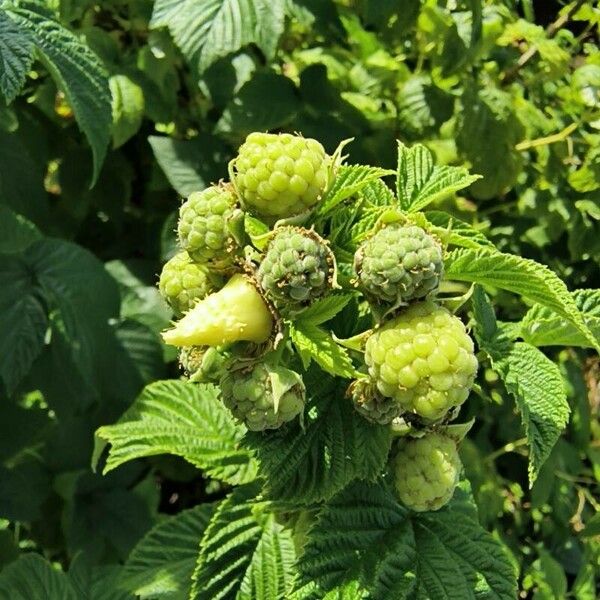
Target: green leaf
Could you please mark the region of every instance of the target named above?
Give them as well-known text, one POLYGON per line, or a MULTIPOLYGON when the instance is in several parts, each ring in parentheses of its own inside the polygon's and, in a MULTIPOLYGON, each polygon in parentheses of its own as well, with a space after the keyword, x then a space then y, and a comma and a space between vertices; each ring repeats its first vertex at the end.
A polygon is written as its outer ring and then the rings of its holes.
POLYGON ((480 325, 475 330, 479 345, 490 357, 494 369, 500 376, 507 390, 515 398, 521 417, 530 449, 529 458, 529 481, 532 486, 539 473, 540 469, 568 423, 570 411, 564 382, 558 366, 535 347, 523 342, 510 343, 496 327, 491 305, 479 286, 474 293, 472 303, 477 321, 480 325))
POLYGON ((0 600, 79 600, 77 595, 68 578, 65 574, 51 566, 45 559, 33 552, 22 556, 16 561, 5 567, 0 574, 0 600))
POLYGON ((289 78, 270 71, 258 71, 242 87, 225 109, 216 127, 216 132, 230 134, 236 139, 245 138, 248 133, 255 131, 265 131, 284 126, 295 114, 300 107, 300 103, 293 83, 289 78), (270 100, 265 103, 265 97, 270 100))
POLYGON ((398 146, 397 195, 402 209, 409 212, 421 211, 425 206, 438 201, 468 186, 479 178, 479 175, 470 175, 466 169, 460 167, 442 166, 434 165, 433 156, 430 150, 421 144, 416 144, 409 148, 399 141, 398 146))
MULTIPOLYGON (((521 323, 521 335, 526 342, 535 346, 574 346, 586 348, 593 347, 586 337, 570 322, 566 321, 561 315, 545 307, 536 305, 527 312, 521 323)), ((574 300, 586 323, 596 340, 600 344, 600 290, 575 290, 572 294, 574 300)))
POLYGON ((356 376, 356 370, 353 365, 352 361, 345 348, 336 343, 330 334, 323 329, 305 320, 299 320, 295 322, 289 322, 290 337, 303 362, 303 366, 307 369, 313 359, 320 367, 328 373, 351 379, 356 376))
POLYGON ((171 600, 187 600, 191 584, 191 580, 198 554, 200 541, 213 512, 213 506, 204 504, 182 512, 159 523, 143 537, 132 551, 125 564, 121 576, 122 585, 142 598, 167 597, 171 600))
POLYGON ((206 135, 201 135, 190 140, 177 140, 169 137, 157 136, 152 136, 148 138, 156 159, 170 183, 180 196, 186 197, 195 191, 201 191, 227 174, 227 164, 229 157, 223 144, 216 138, 206 135))
POLYGON ((239 488, 220 505, 210 522, 202 540, 190 600, 222 600, 232 598, 240 600, 268 600, 285 597, 291 578, 291 570, 295 557, 291 534, 275 521, 274 516, 265 512, 265 507, 253 500, 257 490, 252 486, 239 488))
POLYGON ((570 173, 568 177, 568 181, 572 188, 579 192, 585 193, 594 191, 600 189, 600 150, 596 147, 592 147, 586 156, 583 165, 578 169, 570 173))
POLYGON ((13 134, 9 134, 0 130, 0 204, 7 205, 10 209, 42 227, 48 224, 47 197, 44 187, 45 164, 33 153, 30 145, 26 143, 26 139, 21 130, 13 134))
POLYGON ((458 249, 448 253, 445 259, 446 277, 451 280, 468 281, 492 286, 515 293, 552 310, 570 322, 594 348, 600 349, 600 345, 587 325, 574 300, 565 285, 550 269, 532 260, 513 255, 487 250, 458 249))
POLYGON ((0 255, 0 352, 4 359, 0 363, 0 377, 3 381, 9 396, 13 392, 17 385, 26 374, 41 351, 48 323, 45 308, 41 301, 41 296, 32 279, 26 263, 17 257, 0 255))
POLYGON ((200 3, 193 0, 158 0, 154 6, 151 27, 167 26, 173 38, 194 70, 199 74, 218 59, 238 50, 249 44, 256 44, 269 59, 273 56, 284 27, 284 0, 206 0, 200 3))
POLYGON ((337 314, 344 309, 344 308, 352 298, 352 294, 333 294, 325 298, 316 301, 298 316, 298 321, 309 323, 316 326, 326 322, 333 318, 337 314))
POLYGON ((393 171, 386 169, 361 165, 351 165, 349 166, 340 166, 337 172, 333 183, 329 189, 325 194, 317 210, 317 216, 323 216, 329 213, 339 204, 348 198, 359 192, 369 184, 387 175, 393 174, 393 171))
POLYGON ((427 219, 434 227, 434 233, 439 237, 448 245, 452 245, 467 248, 476 249, 483 248, 495 249, 493 243, 485 237, 483 233, 468 223, 457 218, 443 211, 426 211, 425 215, 427 219))
POLYGON ((388 429, 370 424, 351 409, 350 401, 344 397, 344 388, 334 382, 326 381, 320 373, 315 375, 306 374, 305 382, 309 391, 318 389, 318 396, 310 398, 304 426, 295 422, 267 436, 250 433, 245 437, 245 443, 255 450, 259 464, 259 473, 266 481, 265 493, 274 498, 304 503, 318 502, 329 498, 355 478, 372 478, 381 471, 386 461, 391 442, 391 437, 388 429))
POLYGON ((570 410, 566 395, 565 386, 558 367, 540 351, 529 344, 518 342, 512 346, 507 354, 493 359, 494 370, 500 375, 508 391, 515 397, 522 419, 530 448, 529 465, 529 474, 530 486, 535 481, 542 465, 548 457, 553 447, 568 423, 570 410))
POLYGON ((437 512, 412 513, 401 507, 385 487, 361 482, 355 484, 334 498, 322 509, 316 522, 309 532, 307 545, 299 565, 304 580, 315 580, 324 592, 332 587, 357 578, 369 589, 374 600, 400 599, 415 600, 425 598, 482 598, 500 600, 512 600, 517 594, 515 570, 502 546, 480 526, 472 510, 464 511, 461 489, 456 492, 454 501, 437 512))
POLYGON ((41 234, 35 225, 20 215, 14 212, 4 205, 0 205, 0 253, 20 252, 26 248, 32 243, 40 238, 41 234))
POLYGON ((25 84, 26 75, 30 68, 34 57, 34 45, 30 35, 7 16, 5 12, 0 12, 0 90, 8 105, 17 95, 25 84))
POLYGON ((242 427, 236 424, 220 400, 217 387, 206 384, 198 385, 181 381, 158 381, 147 386, 132 406, 115 424, 101 427, 95 432, 98 440, 92 463, 96 464, 106 443, 112 444, 104 470, 105 474, 122 464, 139 457, 172 454, 182 457, 192 464, 204 470, 212 477, 236 484, 251 481, 255 476, 255 465, 248 451, 237 447, 244 432, 242 427))
POLYGON ((403 135, 421 139, 439 130, 440 126, 452 116, 454 101, 452 95, 433 84, 429 76, 416 75, 408 79, 398 91, 398 118, 403 135))
POLYGON ((515 147, 523 138, 525 130, 516 112, 514 99, 507 93, 488 86, 479 90, 470 84, 465 90, 461 101, 462 107, 458 114, 459 120, 457 146, 462 156, 471 163, 472 169, 484 177, 470 188, 477 198, 486 199, 502 195, 515 184, 517 177, 521 170, 522 157, 515 147))
POLYGON ((142 323, 131 320, 124 320, 118 324, 115 334, 118 340, 131 359, 134 367, 140 375, 141 380, 146 384, 166 376, 163 358, 163 348, 159 336, 142 323))
POLYGON ((52 19, 45 9, 34 3, 25 2, 8 10, 9 16, 24 30, 28 31, 53 77, 64 93, 74 113, 79 126, 87 138, 92 150, 94 161, 92 185, 96 182, 105 154, 110 137, 111 115, 111 101, 107 75, 102 64, 96 55, 71 32, 52 19))
POLYGON ((144 97, 142 88, 125 75, 119 74, 111 77, 109 81, 109 85, 112 99, 112 130, 113 148, 117 148, 121 146, 128 140, 137 133, 141 125, 144 113, 144 97))

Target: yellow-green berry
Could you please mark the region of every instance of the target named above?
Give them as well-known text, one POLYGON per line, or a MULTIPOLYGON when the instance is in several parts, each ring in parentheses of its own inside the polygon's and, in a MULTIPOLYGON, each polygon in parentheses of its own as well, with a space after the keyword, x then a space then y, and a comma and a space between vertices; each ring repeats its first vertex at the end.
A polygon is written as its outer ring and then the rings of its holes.
POLYGON ((248 135, 233 163, 233 182, 239 192, 245 207, 260 216, 269 219, 285 218, 305 212, 317 203, 328 186, 328 176, 331 159, 318 141, 289 134, 272 134, 255 132, 248 135))
POLYGON ((234 256, 237 250, 236 243, 230 229, 231 222, 239 212, 237 208, 237 199, 232 188, 225 186, 211 186, 203 191, 193 193, 181 207, 179 212, 178 233, 180 245, 197 262, 207 264, 214 268, 226 268, 231 265, 234 256))
POLYGON ((216 290, 221 283, 219 278, 211 274, 207 268, 193 261, 186 251, 182 251, 171 258, 163 267, 159 281, 159 289, 161 294, 177 314, 181 314, 189 310, 199 300, 216 290))
POLYGON ((455 441, 439 433, 430 433, 418 439, 403 439, 392 463, 394 486, 397 496, 406 507, 418 512, 438 510, 450 501, 453 495, 460 476, 461 464, 455 441))
POLYGON ((433 421, 442 418, 451 408, 461 405, 467 398, 474 381, 478 365, 472 341, 461 320, 442 307, 428 301, 415 304, 374 332, 367 341, 365 349, 365 359, 369 373, 381 394, 396 400, 404 411, 416 413, 427 420, 433 421))

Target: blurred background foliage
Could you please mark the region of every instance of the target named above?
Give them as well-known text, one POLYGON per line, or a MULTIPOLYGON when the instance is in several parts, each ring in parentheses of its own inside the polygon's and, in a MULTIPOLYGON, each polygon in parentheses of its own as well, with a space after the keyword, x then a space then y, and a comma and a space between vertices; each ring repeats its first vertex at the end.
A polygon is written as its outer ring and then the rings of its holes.
MULTIPOLYGON (((20 90, 10 92, 9 65, 0 42, 0 83, 9 103, 0 107, 0 568, 31 548, 68 568, 76 556, 94 564, 114 565, 125 560, 139 538, 166 515, 223 496, 224 490, 178 459, 160 457, 139 461, 104 477, 90 472, 94 429, 116 420, 149 381, 179 375, 172 351, 162 345, 158 334, 172 316, 154 288, 162 263, 173 254, 175 214, 183 197, 227 175, 227 163, 250 131, 295 131, 320 140, 329 151, 349 137, 348 161, 394 168, 397 140, 426 143, 441 164, 464 165, 484 177, 459 196, 444 202, 444 209, 478 227, 502 249, 546 263, 573 288, 600 288, 600 55, 596 44, 600 11, 597 2, 442 0, 211 0, 48 0, 44 2, 0 2, 0 28, 9 47, 14 23, 38 23, 37 38, 18 41, 21 48, 34 43, 20 90), (66 47, 61 57, 43 36, 37 18, 60 27, 66 47)), ((482 523, 505 541, 519 567, 522 597, 596 599, 596 573, 600 558, 600 490, 599 359, 576 349, 556 352, 550 347, 547 354, 559 361, 569 387, 572 421, 531 491, 527 487, 527 458, 518 417, 492 372, 481 373, 482 398, 473 395, 465 411, 477 415, 477 426, 462 451, 477 500, 482 523)), ((500 293, 494 299, 500 317, 517 318, 528 308, 500 293)))

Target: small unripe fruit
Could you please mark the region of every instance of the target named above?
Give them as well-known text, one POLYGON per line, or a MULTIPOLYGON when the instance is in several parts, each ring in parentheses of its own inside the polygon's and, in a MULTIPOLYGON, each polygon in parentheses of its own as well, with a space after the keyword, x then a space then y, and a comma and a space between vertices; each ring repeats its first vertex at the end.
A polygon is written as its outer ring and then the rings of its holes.
POLYGON ((241 421, 252 431, 259 431, 278 428, 284 423, 292 420, 303 411, 305 400, 305 388, 301 377, 295 372, 280 366, 272 365, 267 362, 259 362, 244 367, 228 369, 221 379, 221 388, 223 401, 235 417, 241 421))
POLYGON ((355 255, 354 267, 358 277, 359 284, 371 302, 384 304, 396 307, 417 299, 421 299, 437 290, 443 269, 442 248, 438 241, 421 228, 413 225, 406 226, 393 224, 383 228, 360 246, 355 255))
POLYGON ((164 266, 160 276, 159 287, 161 294, 177 314, 181 314, 189 310, 199 300, 216 290, 220 283, 219 278, 211 274, 206 267, 196 263, 191 259, 187 252, 182 251, 171 258, 164 266))
POLYGON ((231 186, 212 186, 202 191, 191 194, 187 201, 180 207, 178 227, 178 234, 181 247, 197 262, 207 264, 213 268, 224 269, 229 267, 237 250, 237 246, 230 229, 233 219, 240 214, 237 208, 237 199, 231 186))
POLYGON ((418 439, 406 439, 401 442, 397 453, 392 464, 394 487, 399 499, 406 507, 418 512, 438 510, 450 501, 458 482, 462 465, 458 453, 455 441, 439 433, 430 433, 418 439))
POLYGON ((165 343, 177 346, 219 346, 229 343, 240 341, 263 343, 270 337, 273 326, 273 320, 270 310, 252 282, 242 275, 233 276, 221 290, 210 295, 196 304, 183 318, 176 323, 174 328, 162 333, 165 343))
POLYGON ((244 206, 258 215, 271 220, 290 217, 306 211, 318 202, 328 185, 328 171, 331 160, 320 143, 315 140, 289 134, 272 134, 255 132, 250 134, 239 150, 239 154, 233 162, 232 180, 242 198, 244 206))
POLYGON ((384 425, 390 423, 402 413, 402 407, 397 403, 395 399, 383 396, 379 392, 376 387, 371 381, 358 379, 349 386, 347 394, 349 395, 357 412, 364 418, 373 423, 384 425))
POLYGON ((451 408, 461 405, 466 399, 473 384, 478 365, 474 352, 473 343, 461 321, 447 310, 431 302, 422 302, 413 305, 370 335, 365 348, 365 360, 370 375, 382 395, 395 399, 405 412, 414 412, 426 420, 433 421, 442 418, 451 408))
POLYGON ((312 302, 325 294, 332 288, 334 269, 334 257, 327 244, 313 231, 292 227, 284 227, 277 230, 258 269, 257 277, 262 289, 283 314, 306 307, 312 302))

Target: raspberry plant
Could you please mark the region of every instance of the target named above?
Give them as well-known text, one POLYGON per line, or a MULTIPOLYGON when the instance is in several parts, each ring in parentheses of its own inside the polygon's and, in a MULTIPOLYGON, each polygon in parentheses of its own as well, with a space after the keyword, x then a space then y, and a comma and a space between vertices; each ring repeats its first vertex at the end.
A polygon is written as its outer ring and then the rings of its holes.
MULTIPOLYGON (((226 589, 254 590, 255 578, 266 578, 274 597, 321 598, 330 593, 349 593, 351 597, 436 597, 439 589, 460 589, 459 597, 470 597, 478 589, 490 597, 512 599, 516 591, 514 569, 505 546, 479 526, 468 480, 464 476, 459 450, 470 429, 477 426, 477 414, 464 409, 470 396, 484 394, 476 379, 478 368, 490 365, 516 400, 530 445, 529 476, 533 484, 566 422, 569 411, 557 366, 523 338, 528 317, 517 323, 498 322, 488 291, 505 290, 533 303, 532 311, 547 311, 548 318, 538 323, 542 330, 555 314, 570 331, 596 347, 597 341, 565 285, 548 269, 531 260, 500 252, 477 229, 440 212, 426 211, 430 204, 478 180, 460 167, 436 166, 426 147, 398 145, 398 171, 339 163, 333 180, 300 216, 274 194, 261 222, 252 177, 242 169, 264 160, 248 153, 265 153, 278 166, 296 148, 317 148, 317 141, 295 137, 273 138, 251 133, 233 162, 237 197, 230 205, 247 207, 238 252, 231 260, 229 282, 197 303, 162 334, 165 341, 201 358, 185 362, 187 375, 181 381, 152 383, 117 424, 99 428, 97 456, 105 443, 110 445, 104 472, 135 458, 165 452, 181 456, 235 489, 215 508, 203 535, 191 587, 191 598, 221 597, 226 589), (223 356, 213 371, 202 368, 205 351, 223 356), (294 224, 269 218, 276 214, 294 216, 294 224), (228 430, 216 444, 210 431, 228 430), (235 560, 245 567, 233 573, 228 567, 235 560), (395 192, 386 184, 395 175, 395 192), (266 544, 278 550, 263 554, 266 544)), ((198 212, 192 218, 182 209, 187 229, 200 232, 211 217, 198 212)), ((220 273, 210 257, 196 256, 202 268, 220 273)))
POLYGON ((0 549, 0 599, 17 600, 257 598, 509 598, 590 600, 599 596, 600 368, 594 345, 600 334, 600 223, 598 10, 595 2, 510 0, 383 2, 379 0, 133 0, 129 2, 0 0, 0 549), (457 360, 440 360, 442 332, 404 325, 419 306, 445 311, 475 345, 476 381, 463 368, 453 389, 457 360), (365 348, 399 323, 414 356, 399 378, 416 386, 401 391, 389 366, 401 360, 393 351, 369 367, 365 348), (298 262, 265 258, 277 233, 304 232, 317 245, 317 273, 310 272, 315 248, 292 251, 298 262), (459 453, 428 452, 429 461, 399 461, 404 451, 441 438, 459 453), (459 166, 481 176, 463 188, 459 166), (569 294, 552 273, 526 259, 545 264, 574 291, 569 294), (575 304, 592 334, 582 329, 575 304), (239 403, 221 389, 237 390, 239 403), (178 219, 185 198, 187 218, 178 219))

